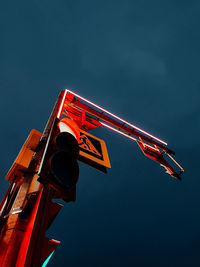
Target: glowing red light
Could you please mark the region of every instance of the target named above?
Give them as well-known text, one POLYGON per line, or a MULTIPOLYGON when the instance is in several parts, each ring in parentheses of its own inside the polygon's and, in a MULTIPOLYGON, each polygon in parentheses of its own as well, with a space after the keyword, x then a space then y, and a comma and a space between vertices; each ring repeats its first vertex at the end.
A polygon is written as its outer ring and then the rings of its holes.
POLYGON ((167 143, 156 137, 147 132, 132 124, 115 115, 112 113, 101 107, 86 99, 75 93, 70 90, 66 89, 65 91, 66 91, 72 94, 86 102, 91 105, 97 108, 113 117, 117 119, 125 124, 129 125, 130 126, 136 130, 141 132, 146 135, 156 140, 165 145, 167 145, 167 143))
POLYGON ((137 141, 137 139, 123 132, 118 130, 115 128, 111 127, 111 126, 106 124, 103 122, 101 122, 102 125, 116 132, 129 138, 135 141, 137 141))
POLYGON ((57 118, 60 119, 62 110, 63 110, 64 101, 66 97, 67 91, 68 90, 65 90, 61 103, 59 109, 58 108, 57 118))

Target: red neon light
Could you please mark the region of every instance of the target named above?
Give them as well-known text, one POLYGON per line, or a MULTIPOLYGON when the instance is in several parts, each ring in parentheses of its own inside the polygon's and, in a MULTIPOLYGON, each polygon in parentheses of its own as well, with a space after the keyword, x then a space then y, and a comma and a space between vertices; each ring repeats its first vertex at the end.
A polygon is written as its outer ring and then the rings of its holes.
POLYGON ((135 141, 137 141, 137 139, 131 136, 130 136, 127 134, 112 127, 108 125, 103 122, 101 122, 102 125, 118 133, 120 133, 120 134, 125 136, 135 141))
POLYGON ((68 89, 66 89, 65 92, 67 91, 68 92, 83 100, 89 104, 92 105, 97 108, 108 114, 113 117, 130 126, 136 130, 141 132, 146 135, 156 140, 165 145, 167 145, 167 143, 156 137, 147 132, 132 124, 126 121, 110 112, 103 108, 84 98, 68 89))
POLYGON ((59 109, 58 108, 57 118, 60 119, 62 110, 63 109, 64 101, 66 97, 67 91, 65 90, 61 103, 59 109))

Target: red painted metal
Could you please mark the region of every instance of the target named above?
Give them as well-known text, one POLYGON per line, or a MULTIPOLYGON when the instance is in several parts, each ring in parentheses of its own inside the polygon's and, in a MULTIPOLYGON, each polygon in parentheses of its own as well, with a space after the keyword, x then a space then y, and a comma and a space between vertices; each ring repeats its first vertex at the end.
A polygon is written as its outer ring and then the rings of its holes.
MULTIPOLYGON (((102 112, 100 113, 105 113, 119 121, 124 125, 126 124, 131 127, 135 130, 144 134, 145 135, 149 136, 149 137, 158 141, 159 142, 165 144, 163 145, 167 145, 167 143, 160 139, 143 130, 135 125, 132 124, 119 117, 103 108, 90 101, 85 98, 84 98, 68 89, 67 90, 66 88, 65 93, 67 92, 66 99, 65 101, 71 102, 76 102, 76 105, 79 106, 78 104, 79 100, 81 100, 94 107, 98 110, 98 109, 102 112), (68 95, 70 94, 74 95, 74 98, 68 95), (74 101, 73 98, 74 100, 76 95, 77 99, 74 101)), ((99 118, 104 118, 100 116, 99 118)))
POLYGON ((71 128, 76 130, 75 124, 79 128, 85 131, 89 131, 98 127, 106 127, 137 142, 144 155, 157 162, 163 167, 170 176, 180 179, 180 175, 184 170, 178 162, 172 157, 175 153, 167 147, 167 143, 134 125, 124 120, 90 101, 67 89, 61 92, 52 112, 36 149, 33 149, 34 154, 27 168, 19 179, 14 179, 18 176, 14 172, 12 182, 0 205, 0 266, 5 267, 9 267, 16 266, 20 267, 41 266, 45 260, 58 246, 59 242, 45 237, 45 233, 51 223, 61 209, 61 205, 52 202, 52 198, 59 197, 59 191, 55 195, 55 190, 47 184, 43 185, 38 182, 38 173, 42 165, 47 148, 51 127, 56 119, 67 122, 66 116, 74 121, 74 126, 71 124, 71 128), (181 171, 177 172, 172 166, 164 157, 166 154, 181 171))
POLYGON ((153 147, 147 144, 146 144, 141 140, 136 142, 138 143, 138 144, 142 151, 143 151, 144 155, 155 161, 159 163, 161 167, 163 167, 166 171, 166 173, 173 177, 179 179, 177 180, 181 180, 180 176, 183 171, 184 171, 182 167, 178 164, 180 168, 180 171, 178 172, 176 172, 172 166, 164 159, 163 154, 157 147, 153 147))
MULTIPOLYGON (((45 238, 45 232, 59 211, 61 207, 60 205, 51 201, 54 195, 54 190, 47 185, 44 186, 37 181, 38 177, 37 173, 40 165, 42 156, 44 152, 46 141, 48 137, 51 126, 58 113, 58 110, 61 110, 64 102, 64 92, 61 92, 55 105, 51 115, 44 130, 43 134, 37 146, 33 149, 34 153, 29 165, 20 179, 12 179, 12 183, 7 192, 0 206, 0 267, 11 267, 15 266, 19 267, 26 266, 24 267, 36 266, 40 267, 46 259, 58 245, 60 242, 45 238)), ((12 175, 16 176, 17 172, 12 175)))
POLYGON ((68 105, 63 106, 65 107, 66 112, 63 112, 64 115, 68 116, 74 120, 76 122, 80 129, 81 129, 85 131, 89 131, 96 128, 100 126, 102 126, 101 122, 97 121, 99 120, 93 118, 87 114, 86 115, 86 111, 82 109, 81 110, 75 107, 68 105))
POLYGON ((145 155, 158 163, 165 168, 167 174, 175 178, 180 179, 181 173, 185 171, 182 166, 171 156, 176 153, 167 147, 167 143, 136 126, 126 121, 112 113, 81 96, 75 93, 70 90, 66 89, 65 92, 65 98, 63 106, 60 112, 64 115, 69 117, 76 121, 80 128, 86 131, 91 130, 100 126, 104 126, 137 142, 139 146, 145 155), (180 170, 176 171, 168 161, 164 159, 163 154, 168 155, 178 168, 180 170))

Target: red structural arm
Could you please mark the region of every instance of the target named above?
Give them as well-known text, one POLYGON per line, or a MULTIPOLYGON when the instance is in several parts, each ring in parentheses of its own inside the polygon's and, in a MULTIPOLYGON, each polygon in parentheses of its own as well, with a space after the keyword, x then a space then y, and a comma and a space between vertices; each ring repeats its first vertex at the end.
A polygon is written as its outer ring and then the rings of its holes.
POLYGON ((64 91, 64 95, 62 103, 58 116, 59 118, 63 114, 68 116, 75 120, 81 129, 90 130, 97 127, 102 126, 106 127, 135 141, 136 141, 142 151, 143 151, 144 155, 159 163, 163 167, 165 168, 166 172, 173 177, 180 179, 180 174, 184 171, 183 167, 179 164, 175 160, 171 155, 175 155, 175 152, 167 147, 167 143, 160 139, 121 118, 101 107, 81 96, 75 93, 67 89, 64 91), (170 160, 172 160, 173 164, 177 166, 181 170, 176 171, 168 161, 164 158, 164 154, 168 155, 170 160))

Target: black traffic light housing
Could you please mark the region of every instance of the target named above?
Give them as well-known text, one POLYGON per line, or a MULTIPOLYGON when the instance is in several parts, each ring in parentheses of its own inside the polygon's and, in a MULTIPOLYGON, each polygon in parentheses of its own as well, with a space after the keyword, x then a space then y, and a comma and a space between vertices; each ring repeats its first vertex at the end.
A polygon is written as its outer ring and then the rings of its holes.
POLYGON ((38 175, 39 176, 38 181, 43 184, 47 184, 52 187, 55 191, 55 198, 61 198, 67 202, 74 201, 76 200, 76 184, 78 180, 79 174, 79 168, 77 160, 79 156, 79 146, 77 141, 75 137, 71 133, 67 132, 61 132, 58 125, 60 121, 58 118, 55 118, 47 138, 46 144, 42 158, 38 175))

